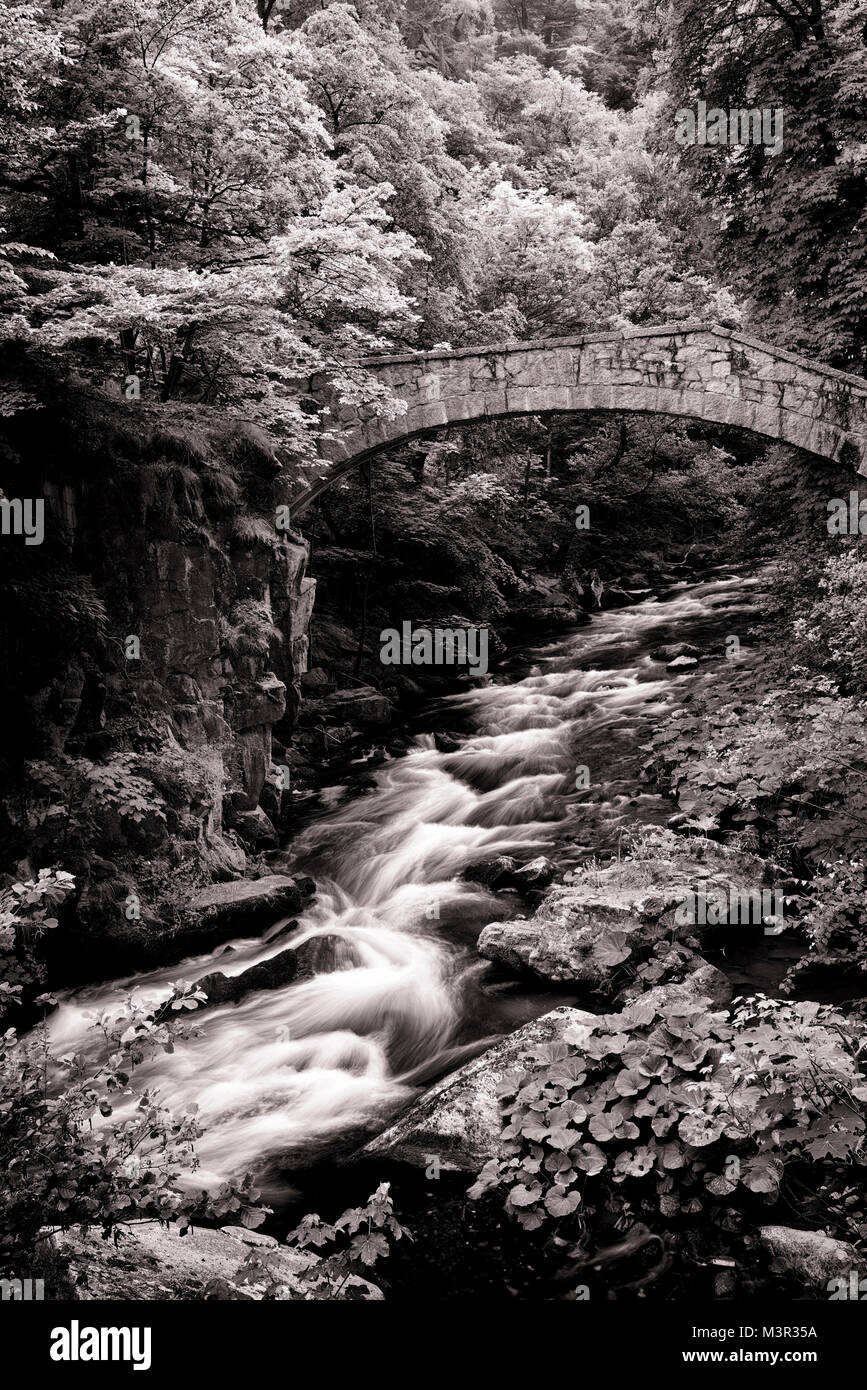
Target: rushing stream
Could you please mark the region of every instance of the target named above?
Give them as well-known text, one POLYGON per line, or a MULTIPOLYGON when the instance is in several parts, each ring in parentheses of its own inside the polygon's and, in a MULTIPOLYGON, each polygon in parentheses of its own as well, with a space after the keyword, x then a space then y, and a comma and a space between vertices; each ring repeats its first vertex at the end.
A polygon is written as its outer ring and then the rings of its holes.
POLYGON ((116 1009, 130 989, 148 1003, 166 997, 168 981, 195 979, 215 969, 233 975, 315 935, 334 938, 326 972, 201 1014, 197 1036, 142 1067, 136 1076, 176 1112, 197 1103, 206 1134, 199 1145, 198 1187, 260 1164, 274 1174, 357 1129, 362 1137, 383 1127, 396 1104, 503 1032, 567 999, 507 980, 474 952, 474 940, 484 923, 525 909, 515 894, 497 894, 460 878, 467 866, 498 854, 550 855, 561 869, 616 845, 623 828, 636 820, 665 824, 672 803, 640 789, 641 746, 652 728, 714 673, 715 663, 678 673, 649 658, 650 649, 670 640, 718 645, 731 632, 745 638, 755 580, 724 572, 702 584, 679 585, 628 608, 600 613, 589 626, 562 633, 549 645, 514 654, 489 683, 443 700, 426 717, 429 725, 458 733, 461 745, 452 752, 438 752, 431 732, 420 732, 407 756, 388 761, 373 774, 375 787, 332 789, 327 806, 290 846, 299 871, 314 875, 318 890, 295 935, 276 938, 279 922, 263 938, 238 940, 164 970, 77 990, 66 997, 51 1022, 52 1044, 60 1051, 87 1048, 90 1012, 116 1009), (590 788, 575 790, 576 766, 589 768, 590 788))

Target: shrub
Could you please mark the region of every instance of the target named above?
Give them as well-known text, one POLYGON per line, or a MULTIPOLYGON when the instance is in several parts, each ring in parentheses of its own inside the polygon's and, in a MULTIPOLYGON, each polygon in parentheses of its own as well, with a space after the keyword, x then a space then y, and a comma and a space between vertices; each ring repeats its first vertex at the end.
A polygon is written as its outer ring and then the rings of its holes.
POLYGON ((325 1223, 318 1214, 308 1214, 286 1238, 286 1243, 308 1258, 298 1261, 297 1272, 288 1275, 285 1264, 272 1265, 267 1250, 254 1249, 247 1258, 237 1285, 247 1296, 261 1299, 317 1301, 324 1300, 366 1300, 372 1297, 367 1277, 379 1260, 390 1254, 390 1241, 411 1237, 394 1216, 388 1183, 382 1183, 369 1198, 364 1208, 347 1209, 333 1224, 325 1223))
POLYGON ((802 884, 802 916, 800 924, 808 940, 808 950, 788 972, 783 984, 783 990, 789 992, 795 988, 803 975, 817 968, 828 967, 867 974, 867 881, 864 860, 840 858, 834 861, 821 861, 815 876, 802 884))
POLYGON ((124 844, 131 839, 142 841, 163 837, 167 826, 165 802, 149 781, 135 772, 129 755, 117 754, 104 763, 60 755, 55 762, 39 761, 26 764, 24 825, 31 845, 37 854, 52 858, 81 854, 89 856, 95 846, 124 844))

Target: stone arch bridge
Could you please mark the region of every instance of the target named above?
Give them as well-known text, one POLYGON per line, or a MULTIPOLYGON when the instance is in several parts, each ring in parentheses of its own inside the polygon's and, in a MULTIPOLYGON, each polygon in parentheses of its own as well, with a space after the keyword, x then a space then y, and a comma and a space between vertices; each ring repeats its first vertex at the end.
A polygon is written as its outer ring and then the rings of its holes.
POLYGON ((363 365, 395 396, 400 413, 391 419, 337 404, 325 382, 314 379, 310 386, 321 407, 320 454, 331 466, 327 475, 297 494, 290 509, 293 518, 300 516, 321 493, 360 462, 403 440, 451 425, 498 417, 595 411, 655 413, 735 426, 845 464, 867 476, 867 381, 812 362, 781 349, 715 325, 688 323, 571 338, 370 358, 363 365))

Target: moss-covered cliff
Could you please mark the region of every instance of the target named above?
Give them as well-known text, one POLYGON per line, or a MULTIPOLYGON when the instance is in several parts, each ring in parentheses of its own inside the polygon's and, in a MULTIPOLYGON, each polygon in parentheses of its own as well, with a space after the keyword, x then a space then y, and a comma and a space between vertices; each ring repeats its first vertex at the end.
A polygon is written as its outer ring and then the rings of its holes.
POLYGON ((83 393, 70 385, 50 408, 15 415, 0 435, 2 485, 6 498, 45 498, 44 540, 38 545, 10 532, 0 543, 4 678, 0 710, 0 857, 3 870, 27 877, 44 865, 60 863, 76 875, 77 891, 65 925, 64 972, 79 974, 99 943, 177 925, 190 887, 243 872, 250 849, 271 835, 260 802, 266 782, 271 809, 282 794, 272 763, 272 729, 287 737, 298 704, 298 680, 307 663, 307 628, 316 584, 306 576, 307 546, 300 536, 278 529, 275 514, 283 496, 279 465, 263 435, 241 423, 200 419, 193 410, 83 393))

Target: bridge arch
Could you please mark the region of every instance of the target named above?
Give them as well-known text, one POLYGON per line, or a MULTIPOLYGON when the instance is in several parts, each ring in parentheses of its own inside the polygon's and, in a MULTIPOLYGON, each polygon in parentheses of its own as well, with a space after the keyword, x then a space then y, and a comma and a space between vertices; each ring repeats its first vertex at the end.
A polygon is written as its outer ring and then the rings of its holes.
POLYGON ((300 516, 316 497, 361 461, 415 435, 452 425, 499 417, 599 411, 665 414, 738 427, 848 465, 867 476, 867 381, 713 324, 687 323, 570 338, 369 358, 364 365, 395 397, 402 411, 391 419, 337 404, 325 382, 312 383, 321 405, 320 455, 332 464, 327 477, 298 493, 292 504, 292 517, 300 516))

